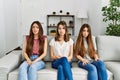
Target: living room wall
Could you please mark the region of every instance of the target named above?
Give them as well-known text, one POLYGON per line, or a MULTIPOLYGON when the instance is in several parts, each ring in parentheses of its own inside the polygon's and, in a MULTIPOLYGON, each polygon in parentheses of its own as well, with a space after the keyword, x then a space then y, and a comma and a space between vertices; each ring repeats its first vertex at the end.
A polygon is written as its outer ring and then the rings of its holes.
MULTIPOLYGON (((59 14, 59 11, 62 10, 64 15, 65 14, 67 13, 65 12, 70 12, 70 14, 75 15, 77 17, 76 14, 77 16, 77 12, 81 10, 79 9, 83 9, 82 8, 86 10, 87 10, 87 4, 88 4, 87 0, 34 0, 36 1, 32 0, 22 0, 21 3, 22 1, 21 5, 22 17, 22 26, 23 34, 28 34, 29 32, 29 30, 28 30, 32 21, 35 20, 40 20, 38 21, 42 22, 42 24, 46 35, 46 28, 47 30, 46 25, 46 15, 48 14, 52 14, 53 10, 54 11, 58 14, 59 14)), ((80 24, 80 19, 74 18, 76 19, 76 23, 75 24, 77 25, 76 28, 79 26, 80 28, 81 22, 80 24)), ((78 32, 77 30, 79 29, 75 29, 76 31, 74 32, 78 32)), ((77 33, 74 34, 77 35, 77 33)))
POLYGON ((5 54, 6 53, 12 50, 17 46, 18 46, 18 37, 17 39, 18 34, 17 31, 18 33, 17 28, 18 30, 17 25, 17 3, 16 5, 17 1, 18 0, 11 0, 13 1, 9 0, 11 1, 7 0, 0 0, 0 57, 4 56, 5 54))
POLYGON ((46 15, 48 14, 52 14, 53 11, 57 12, 58 14, 60 10, 63 10, 63 14, 64 13, 68 11, 71 12, 69 13, 75 15, 75 35, 78 35, 79 29, 81 25, 81 23, 80 19, 77 18, 77 15, 78 11, 85 10, 89 11, 88 12, 88 17, 87 21, 85 18, 84 22, 86 22, 90 24, 92 26, 93 34, 93 35, 97 36, 96 35, 104 34, 105 32, 105 27, 103 25, 104 23, 102 21, 102 15, 101 10, 103 3, 107 2, 109 0, 63 0, 65 1, 61 0, 51 0, 53 1, 49 0, 21 0, 21 14, 22 18, 21 22, 22 24, 20 28, 22 29, 22 35, 28 34, 29 33, 29 29, 30 25, 34 20, 38 20, 43 23, 42 24, 44 29, 45 35, 46 33, 46 29, 47 31, 46 24, 46 15))
POLYGON ((3 9, 4 11, 3 6, 3 2, 4 1, 0 0, 0 57, 3 55, 5 47, 5 35, 4 22, 4 16, 3 9))

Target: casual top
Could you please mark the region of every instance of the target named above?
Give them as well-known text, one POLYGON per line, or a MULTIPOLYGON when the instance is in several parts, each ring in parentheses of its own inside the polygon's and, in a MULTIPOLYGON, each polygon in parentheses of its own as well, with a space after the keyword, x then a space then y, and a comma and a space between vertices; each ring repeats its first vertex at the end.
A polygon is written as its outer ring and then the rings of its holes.
MULTIPOLYGON (((84 45, 86 50, 86 54, 85 54, 84 58, 90 62, 94 62, 93 61, 92 57, 91 59, 88 53, 88 45, 86 39, 84 39, 84 45)), ((96 47, 94 42, 93 42, 95 50, 96 50, 96 47)))
POLYGON ((55 55, 59 55, 63 57, 68 57, 70 52, 70 46, 73 45, 73 41, 70 37, 70 40, 66 42, 64 41, 61 46, 60 42, 59 44, 59 41, 55 41, 55 38, 54 38, 50 41, 49 45, 53 47, 54 53, 55 55))
MULTIPOLYGON (((32 54, 34 54, 38 55, 39 53, 39 40, 38 39, 34 39, 33 50, 32 49, 32 54)), ((29 36, 26 36, 26 40, 28 40, 29 36)), ((46 36, 43 36, 43 40, 45 40, 46 36)))

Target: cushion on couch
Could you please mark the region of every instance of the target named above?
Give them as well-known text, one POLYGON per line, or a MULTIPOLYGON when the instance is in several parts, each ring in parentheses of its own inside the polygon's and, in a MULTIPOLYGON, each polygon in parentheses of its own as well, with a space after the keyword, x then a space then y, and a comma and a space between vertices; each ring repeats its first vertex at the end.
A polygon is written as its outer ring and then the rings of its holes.
POLYGON ((120 80, 120 67, 119 69, 120 65, 120 62, 105 62, 106 65, 108 70, 112 72, 114 74, 113 77, 114 75, 114 80, 120 80))
MULTIPOLYGON (((50 80, 48 79, 53 80, 57 80, 57 70, 52 68, 51 67, 51 62, 46 62, 46 68, 38 71, 38 80, 50 80)), ((76 62, 72 62, 74 63, 71 65, 73 65, 72 70, 73 78, 74 80, 78 80, 82 79, 83 80, 87 80, 87 73, 89 73, 85 70, 78 67, 76 62)), ((18 76, 18 69, 15 70, 9 73, 8 80, 17 80, 18 76)), ((110 71, 106 71, 108 72, 108 80, 113 80, 113 75, 110 71)))
POLYGON ((105 61, 120 61, 120 46, 119 48, 120 44, 120 37, 114 36, 97 36, 96 38, 97 42, 97 46, 98 50, 97 48, 100 58, 105 61))

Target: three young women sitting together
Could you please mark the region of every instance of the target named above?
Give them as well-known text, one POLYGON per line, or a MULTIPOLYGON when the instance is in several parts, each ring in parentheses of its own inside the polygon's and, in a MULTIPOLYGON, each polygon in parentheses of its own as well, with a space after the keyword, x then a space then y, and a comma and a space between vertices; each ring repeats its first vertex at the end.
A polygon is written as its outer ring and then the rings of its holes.
MULTIPOLYGON (((43 59, 47 54, 47 37, 43 35, 43 29, 40 22, 38 21, 34 21, 31 25, 29 34, 26 38, 24 42, 24 46, 23 53, 22 53, 25 59, 25 61, 20 65, 19 70, 18 76, 18 80, 37 80, 37 71, 45 68, 45 63, 43 60, 43 59)), ((88 71, 87 79, 90 80, 107 80, 107 73, 106 68, 104 62, 100 60, 96 51, 96 46, 94 46, 94 44, 92 40, 92 35, 90 26, 87 24, 83 24, 80 29, 79 34, 77 38, 77 40, 75 44, 75 53, 76 57, 78 60, 78 67, 79 67, 88 71)), ((70 37, 68 33, 68 31, 66 23, 64 21, 60 21, 57 25, 57 28, 55 37, 52 39, 51 40, 49 44, 50 46, 50 56, 52 61, 51 64, 52 68, 57 69, 57 80, 74 80, 72 74, 71 68, 72 68, 73 50, 73 41, 70 37)))

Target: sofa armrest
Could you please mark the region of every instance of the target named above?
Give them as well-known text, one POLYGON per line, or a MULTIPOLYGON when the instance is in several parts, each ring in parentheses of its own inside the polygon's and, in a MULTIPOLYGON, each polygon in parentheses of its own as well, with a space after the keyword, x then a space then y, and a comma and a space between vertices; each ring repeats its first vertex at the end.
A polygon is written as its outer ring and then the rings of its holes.
POLYGON ((13 70, 19 66, 21 61, 22 56, 21 53, 23 51, 19 51, 15 50, 17 51, 12 51, 10 54, 6 55, 0 59, 0 80, 7 80, 7 76, 9 72, 13 70))

